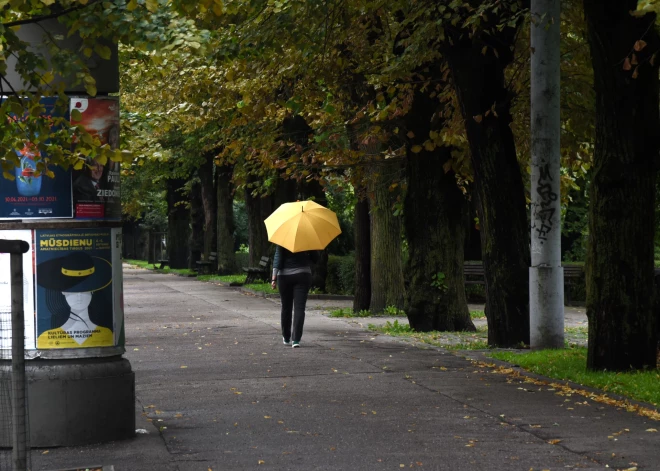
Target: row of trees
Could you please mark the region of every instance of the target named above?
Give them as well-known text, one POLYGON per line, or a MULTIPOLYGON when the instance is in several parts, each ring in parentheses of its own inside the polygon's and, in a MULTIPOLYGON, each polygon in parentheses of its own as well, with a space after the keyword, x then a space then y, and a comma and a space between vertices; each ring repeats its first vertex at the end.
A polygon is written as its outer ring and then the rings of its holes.
MULTIPOLYGON (((415 330, 473 330, 465 300, 463 274, 466 232, 478 227, 486 276, 490 345, 507 347, 529 342, 528 272, 530 263, 527 183, 529 175, 529 6, 524 0, 378 1, 312 0, 171 2, 164 0, 115 1, 90 3, 61 18, 92 38, 108 34, 121 41, 123 126, 125 143, 135 155, 123 172, 127 214, 140 217, 151 198, 166 189, 172 262, 186 258, 190 223, 187 208, 203 213, 201 228, 192 224, 201 252, 218 251, 219 272, 234 272, 233 199, 241 193, 248 211, 250 256, 254 262, 269 249, 262 221, 280 203, 304 196, 326 204, 327 189, 350 188, 355 197, 354 224, 356 271, 355 308, 379 311, 390 305, 404 308, 415 330), (402 244, 408 255, 403 266, 402 244)), ((587 287, 589 326, 589 368, 618 369, 656 367, 657 327, 653 293, 653 257, 658 115, 656 2, 629 0, 562 0, 562 23, 562 186, 565 195, 581 193, 590 182, 587 287)))

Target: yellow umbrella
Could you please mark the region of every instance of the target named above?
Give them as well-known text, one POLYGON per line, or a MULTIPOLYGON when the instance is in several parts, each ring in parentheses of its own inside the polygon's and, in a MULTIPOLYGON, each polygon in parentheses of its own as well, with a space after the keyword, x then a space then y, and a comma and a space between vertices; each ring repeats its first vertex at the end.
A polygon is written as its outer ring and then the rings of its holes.
POLYGON ((269 241, 279 245, 293 252, 298 252, 310 250, 322 250, 335 238, 341 233, 336 214, 332 211, 312 201, 300 201, 283 204, 272 213, 265 221, 269 241))

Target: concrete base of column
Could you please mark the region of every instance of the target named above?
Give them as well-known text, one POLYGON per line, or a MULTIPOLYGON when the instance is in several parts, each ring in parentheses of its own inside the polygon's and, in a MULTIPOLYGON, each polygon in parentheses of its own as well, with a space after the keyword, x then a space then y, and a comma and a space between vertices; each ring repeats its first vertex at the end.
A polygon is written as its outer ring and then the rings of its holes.
MULTIPOLYGON (((135 435, 135 377, 128 360, 118 357, 66 360, 50 360, 38 359, 26 361, 26 375, 28 383, 28 401, 31 447, 71 446, 106 442, 130 438, 135 435)), ((5 408, 10 407, 11 375, 11 363, 3 359, 0 363, 0 397, 8 399, 0 402, 0 413, 5 417, 12 417, 5 408)), ((11 447, 11 427, 0 427, 0 447, 11 447)))
POLYGON ((564 348, 564 300, 563 267, 531 267, 529 271, 530 311, 530 349, 557 349, 564 348))

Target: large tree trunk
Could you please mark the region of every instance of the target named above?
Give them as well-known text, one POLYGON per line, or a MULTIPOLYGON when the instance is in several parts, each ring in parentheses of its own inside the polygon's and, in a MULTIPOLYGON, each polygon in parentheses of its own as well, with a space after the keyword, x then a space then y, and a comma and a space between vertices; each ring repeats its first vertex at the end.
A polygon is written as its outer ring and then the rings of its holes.
POLYGON ((395 216, 392 207, 396 199, 396 193, 390 191, 390 185, 400 179, 401 163, 395 160, 376 162, 371 170, 369 182, 370 205, 371 211, 370 217, 371 227, 371 295, 370 310, 374 313, 379 313, 389 306, 393 306, 399 309, 403 309, 404 299, 404 280, 403 276, 401 243, 402 227, 401 216, 395 216))
POLYGON ((354 287, 353 310, 356 312, 369 309, 371 300, 371 276, 370 272, 371 260, 371 241, 369 211, 369 201, 367 195, 361 195, 358 190, 358 199, 355 206, 354 221, 355 257, 355 274, 354 287))
POLYGON ((246 210, 248 215, 249 261, 250 266, 257 267, 262 256, 267 256, 269 252, 269 244, 266 228, 264 221, 273 211, 272 204, 273 197, 261 197, 260 195, 252 196, 253 188, 249 187, 258 181, 257 177, 253 175, 248 175, 245 193, 246 210))
POLYGON ((191 188, 190 201, 190 241, 189 245, 190 251, 189 255, 188 268, 192 269, 196 267, 195 262, 201 259, 201 256, 204 250, 204 233, 205 217, 202 199, 202 185, 197 181, 193 181, 191 188))
POLYGON ((171 268, 183 269, 188 267, 189 249, 189 210, 186 204, 186 196, 184 191, 182 191, 186 181, 182 179, 169 179, 166 185, 167 192, 168 222, 167 253, 171 268))
POLYGON ((238 272, 238 268, 234 250, 235 243, 234 236, 235 228, 233 206, 233 186, 232 182, 233 170, 233 165, 216 166, 216 183, 217 239, 217 273, 221 275, 234 274, 238 272))
POLYGON ((405 311, 411 327, 418 331, 476 331, 467 304, 463 271, 467 216, 467 200, 458 187, 453 171, 446 171, 442 166, 451 159, 451 147, 438 147, 431 151, 423 150, 417 153, 410 151, 415 145, 423 146, 432 128, 432 118, 438 107, 438 102, 419 90, 415 95, 413 104, 405 119, 407 133, 412 136, 407 142, 407 177, 408 187, 405 200, 404 221, 408 245, 408 259, 406 270, 405 311))
POLYGON ((473 42, 465 36, 446 49, 446 53, 466 127, 475 179, 475 189, 478 195, 478 209, 486 283, 488 330, 488 341, 490 346, 511 347, 530 343, 528 272, 530 264, 529 230, 523 181, 517 158, 513 133, 509 126, 511 122, 510 104, 511 96, 505 85, 504 69, 513 57, 510 48, 514 43, 515 29, 504 28, 503 32, 485 38, 491 48, 482 54, 483 43, 473 42), (493 54, 493 47, 498 51, 498 58, 493 54))
POLYGON ((654 25, 655 15, 633 18, 628 11, 636 10, 637 0, 584 0, 593 65, 596 96, 596 135, 593 174, 590 197, 590 236, 587 259, 587 313, 589 320, 588 369, 597 370, 619 370, 655 368, 657 351, 656 318, 653 308, 653 259, 655 220, 654 215, 656 168, 659 150, 657 134, 660 128, 658 70, 651 57, 660 46, 660 41, 654 25), (648 44, 643 48, 640 39, 648 44))
POLYGON ((216 251, 216 230, 217 208, 217 198, 214 186, 214 154, 209 152, 204 157, 204 162, 199 168, 197 173, 201 184, 201 193, 204 215, 204 251, 205 259, 208 259, 210 252, 216 251))

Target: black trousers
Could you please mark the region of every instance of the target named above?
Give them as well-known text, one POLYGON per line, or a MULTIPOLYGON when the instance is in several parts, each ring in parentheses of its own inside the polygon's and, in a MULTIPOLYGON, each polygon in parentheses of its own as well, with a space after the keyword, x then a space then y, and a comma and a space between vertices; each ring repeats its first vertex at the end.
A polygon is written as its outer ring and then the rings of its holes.
POLYGON ((303 333, 303 328, 305 317, 305 308, 312 277, 310 273, 298 273, 290 275, 279 275, 277 278, 279 291, 281 299, 281 317, 282 335, 285 340, 300 341, 303 333), (293 333, 292 330, 292 310, 293 312, 293 333))

